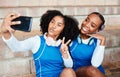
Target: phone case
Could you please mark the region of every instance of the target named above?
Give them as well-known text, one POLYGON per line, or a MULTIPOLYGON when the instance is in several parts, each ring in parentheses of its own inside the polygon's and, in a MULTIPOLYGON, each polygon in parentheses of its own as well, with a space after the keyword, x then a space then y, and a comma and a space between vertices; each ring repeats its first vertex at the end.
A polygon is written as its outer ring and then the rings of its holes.
POLYGON ((15 25, 10 26, 13 28, 13 29, 22 31, 29 32, 31 31, 32 23, 32 17, 25 16, 21 16, 17 18, 12 21, 21 21, 21 24, 15 25))

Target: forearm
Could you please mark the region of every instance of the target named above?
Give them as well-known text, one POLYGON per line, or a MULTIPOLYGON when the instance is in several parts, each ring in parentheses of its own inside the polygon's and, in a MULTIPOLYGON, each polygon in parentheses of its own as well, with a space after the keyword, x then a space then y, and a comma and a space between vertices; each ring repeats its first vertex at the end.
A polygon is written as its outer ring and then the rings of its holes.
POLYGON ((91 62, 92 64, 92 66, 99 67, 102 63, 103 62, 104 54, 105 46, 98 46, 95 50, 93 54, 91 62))
POLYGON ((67 51, 67 52, 62 54, 63 59, 65 67, 73 67, 73 61, 69 53, 69 51, 67 51), (64 55, 63 56, 63 54, 64 54, 64 55))
POLYGON ((30 50, 31 44, 27 42, 31 42, 29 40, 27 41, 28 40, 24 41, 20 41, 16 39, 13 35, 14 34, 10 34, 10 35, 9 39, 6 39, 5 36, 2 36, 3 41, 7 44, 9 48, 16 52, 22 51, 26 51, 30 50))
POLYGON ((12 51, 19 51, 20 48, 16 45, 19 45, 18 42, 18 41, 12 34, 8 33, 3 33, 2 38, 3 40, 7 45, 11 50, 12 48, 12 51), (7 35, 8 35, 8 36, 7 37, 7 35))

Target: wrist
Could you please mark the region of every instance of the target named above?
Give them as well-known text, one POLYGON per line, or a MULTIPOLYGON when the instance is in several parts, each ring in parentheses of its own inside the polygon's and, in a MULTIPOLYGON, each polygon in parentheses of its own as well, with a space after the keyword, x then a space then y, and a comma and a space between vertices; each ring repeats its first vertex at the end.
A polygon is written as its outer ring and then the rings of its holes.
POLYGON ((101 46, 105 46, 105 38, 104 36, 101 40, 100 44, 101 46))
POLYGON ((9 39, 11 36, 10 32, 8 31, 4 32, 1 32, 2 36, 6 39, 9 39))
POLYGON ((67 59, 69 54, 67 52, 69 51, 64 51, 62 54, 63 58, 67 59))

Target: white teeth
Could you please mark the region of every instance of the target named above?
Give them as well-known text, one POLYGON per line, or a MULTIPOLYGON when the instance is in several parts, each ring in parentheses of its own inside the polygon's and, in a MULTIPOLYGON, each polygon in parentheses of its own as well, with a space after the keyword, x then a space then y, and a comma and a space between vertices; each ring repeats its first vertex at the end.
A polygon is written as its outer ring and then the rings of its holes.
POLYGON ((52 29, 50 29, 50 32, 54 32, 54 30, 52 29))
POLYGON ((89 30, 83 27, 84 32, 85 31, 87 31, 89 30))

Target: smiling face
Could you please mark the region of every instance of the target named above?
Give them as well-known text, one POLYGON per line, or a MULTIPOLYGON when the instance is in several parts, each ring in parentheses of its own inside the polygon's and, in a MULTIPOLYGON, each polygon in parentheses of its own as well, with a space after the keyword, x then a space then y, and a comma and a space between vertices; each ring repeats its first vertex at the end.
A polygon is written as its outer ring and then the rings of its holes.
POLYGON ((88 17, 82 22, 81 29, 81 33, 84 34, 91 34, 99 31, 99 28, 102 22, 98 15, 94 14, 92 14, 88 15, 88 17))
POLYGON ((48 36, 52 37, 53 39, 57 39, 57 38, 60 34, 64 28, 65 24, 64 26, 64 21, 63 17, 59 16, 57 16, 53 17, 53 18, 50 22, 48 28, 48 36))

